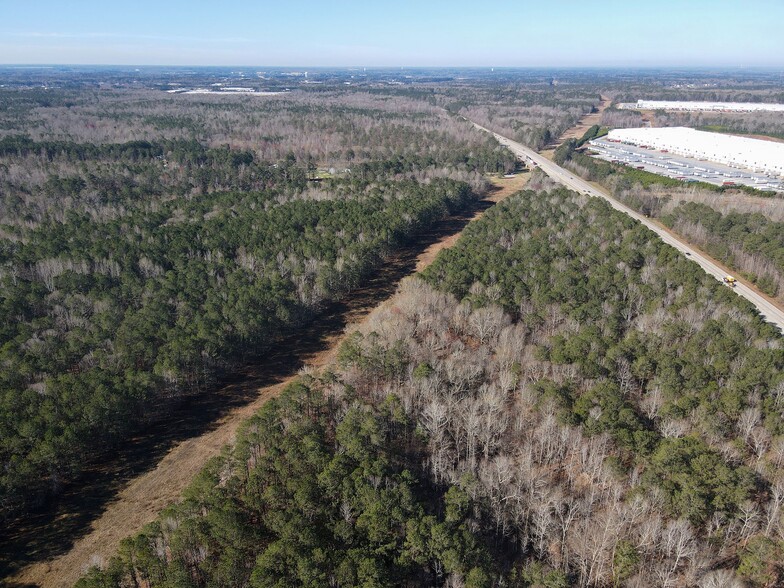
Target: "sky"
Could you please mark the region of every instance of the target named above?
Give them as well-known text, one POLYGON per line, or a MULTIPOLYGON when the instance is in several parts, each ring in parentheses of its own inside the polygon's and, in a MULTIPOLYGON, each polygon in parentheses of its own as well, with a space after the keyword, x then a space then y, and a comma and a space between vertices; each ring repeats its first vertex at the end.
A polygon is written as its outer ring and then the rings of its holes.
POLYGON ((376 0, 251 0, 235 1, 179 0, 135 1, 0 0, 0 64, 206 65, 271 66, 383 66, 632 67, 681 66, 784 67, 784 0, 503 0, 401 0, 380 2, 376 0))

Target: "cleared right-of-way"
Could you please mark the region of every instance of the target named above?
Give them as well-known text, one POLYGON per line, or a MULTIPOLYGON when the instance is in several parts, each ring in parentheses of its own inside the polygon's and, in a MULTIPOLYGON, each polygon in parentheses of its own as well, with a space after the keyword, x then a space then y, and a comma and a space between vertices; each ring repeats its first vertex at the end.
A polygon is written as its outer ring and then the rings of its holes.
MULTIPOLYGON (((606 192, 593 186, 586 181, 527 147, 506 137, 498 134, 472 121, 475 127, 492 135, 502 144, 520 158, 536 165, 552 179, 577 192, 605 199, 611 206, 635 219, 657 234, 664 242, 680 251, 700 266, 706 272, 722 282, 727 273, 717 263, 675 236, 650 219, 617 201, 606 192)), ((772 302, 763 295, 745 283, 738 282, 733 291, 751 302, 765 319, 784 332, 784 310, 772 302)))

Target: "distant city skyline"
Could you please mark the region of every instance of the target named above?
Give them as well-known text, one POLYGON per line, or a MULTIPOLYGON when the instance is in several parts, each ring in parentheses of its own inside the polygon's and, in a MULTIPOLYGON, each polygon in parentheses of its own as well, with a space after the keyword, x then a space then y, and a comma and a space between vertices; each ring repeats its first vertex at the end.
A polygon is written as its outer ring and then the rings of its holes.
POLYGON ((697 0, 688 2, 667 0, 646 4, 614 0, 529 2, 408 1, 386 4, 340 0, 327 4, 310 0, 295 0, 285 3, 239 1, 205 5, 179 0, 152 2, 145 0, 119 5, 91 0, 65 3, 51 0, 22 3, 0 0, 0 64, 224 65, 249 66, 323 66, 614 67, 784 67, 784 37, 779 30, 784 19, 784 3, 780 0, 697 0))

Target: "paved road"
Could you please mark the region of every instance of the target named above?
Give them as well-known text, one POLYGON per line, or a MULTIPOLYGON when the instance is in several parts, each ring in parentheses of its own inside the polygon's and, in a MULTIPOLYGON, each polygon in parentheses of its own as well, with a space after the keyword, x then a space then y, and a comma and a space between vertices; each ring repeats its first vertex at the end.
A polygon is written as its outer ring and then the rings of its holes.
MULTIPOLYGON (((607 193, 594 187, 586 181, 523 145, 491 131, 475 123, 471 123, 477 128, 491 134, 502 144, 522 159, 536 164, 551 178, 577 192, 603 198, 609 202, 612 207, 631 216, 656 233, 666 243, 677 249, 696 263, 707 273, 721 282, 727 273, 711 259, 677 238, 650 219, 617 201, 607 193)), ((776 305, 749 285, 739 281, 733 291, 753 303, 764 318, 784 332, 784 309, 776 305)))

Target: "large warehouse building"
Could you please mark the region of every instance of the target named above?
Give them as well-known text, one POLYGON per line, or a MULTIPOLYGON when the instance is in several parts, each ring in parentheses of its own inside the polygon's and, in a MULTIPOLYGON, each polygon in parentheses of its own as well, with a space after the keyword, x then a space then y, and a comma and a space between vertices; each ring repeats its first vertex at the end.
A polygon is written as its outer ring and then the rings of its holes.
POLYGON ((705 132, 683 127, 670 127, 668 128, 640 128, 611 130, 607 137, 611 141, 616 141, 670 152, 687 157, 712 161, 725 164, 729 166, 763 172, 775 176, 784 177, 784 143, 780 143, 716 133, 705 132))
POLYGON ((731 102, 709 102, 687 101, 663 101, 639 100, 635 103, 628 103, 618 104, 618 108, 624 109, 645 110, 695 111, 736 112, 784 112, 784 104, 749 103, 731 102))

